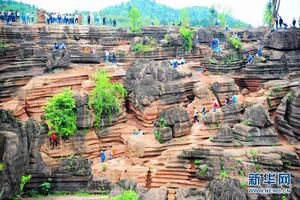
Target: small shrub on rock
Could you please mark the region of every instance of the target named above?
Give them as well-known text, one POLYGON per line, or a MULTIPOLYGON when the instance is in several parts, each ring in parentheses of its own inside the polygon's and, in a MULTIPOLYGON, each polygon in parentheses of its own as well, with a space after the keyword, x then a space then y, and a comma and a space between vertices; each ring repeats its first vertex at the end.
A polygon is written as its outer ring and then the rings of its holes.
POLYGON ((232 47, 236 50, 240 50, 242 48, 243 44, 240 39, 236 36, 229 36, 228 39, 229 44, 233 46, 232 47))
POLYGON ((76 113, 75 109, 76 107, 75 100, 73 97, 73 92, 69 89, 65 89, 63 92, 56 95, 51 98, 47 103, 45 107, 45 117, 48 122, 49 126, 59 135, 64 136, 71 136, 75 134, 77 129, 76 122, 76 113))
POLYGON ((136 193, 136 192, 129 190, 130 191, 125 191, 121 194, 111 198, 108 200, 138 200, 139 198, 137 194, 136 193))

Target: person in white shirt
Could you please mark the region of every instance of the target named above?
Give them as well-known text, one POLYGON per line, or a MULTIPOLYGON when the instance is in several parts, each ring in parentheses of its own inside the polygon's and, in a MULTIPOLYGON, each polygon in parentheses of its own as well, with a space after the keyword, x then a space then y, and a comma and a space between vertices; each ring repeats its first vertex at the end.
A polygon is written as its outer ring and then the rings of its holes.
POLYGON ((194 106, 194 121, 193 119, 194 123, 199 122, 198 116, 198 112, 196 108, 194 106))
POLYGON ((105 62, 108 62, 109 58, 109 52, 107 51, 105 51, 105 62))

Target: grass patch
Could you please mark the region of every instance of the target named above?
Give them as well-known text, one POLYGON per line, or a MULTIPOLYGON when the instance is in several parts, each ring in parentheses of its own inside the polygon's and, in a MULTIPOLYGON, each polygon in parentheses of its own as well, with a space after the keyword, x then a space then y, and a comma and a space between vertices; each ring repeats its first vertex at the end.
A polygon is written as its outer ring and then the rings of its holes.
POLYGON ((148 52, 152 50, 153 48, 151 44, 147 44, 137 43, 135 45, 134 43, 133 50, 135 52, 148 52))

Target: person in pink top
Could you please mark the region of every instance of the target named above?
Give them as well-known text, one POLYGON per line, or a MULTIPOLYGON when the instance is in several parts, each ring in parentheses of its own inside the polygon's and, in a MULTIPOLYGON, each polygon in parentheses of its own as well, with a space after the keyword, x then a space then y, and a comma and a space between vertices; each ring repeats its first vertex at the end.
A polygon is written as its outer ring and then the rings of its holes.
POLYGON ((216 112, 216 110, 218 107, 218 103, 217 99, 213 99, 213 112, 216 112))

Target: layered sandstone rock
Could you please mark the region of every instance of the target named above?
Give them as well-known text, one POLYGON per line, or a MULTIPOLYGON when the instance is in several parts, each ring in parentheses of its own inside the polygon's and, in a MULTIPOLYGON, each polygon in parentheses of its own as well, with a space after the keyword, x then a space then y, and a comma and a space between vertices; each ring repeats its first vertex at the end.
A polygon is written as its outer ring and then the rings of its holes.
POLYGON ((160 111, 172 105, 179 103, 186 104, 189 100, 189 96, 193 96, 193 86, 197 79, 189 73, 180 72, 172 68, 167 61, 159 62, 152 62, 154 61, 147 62, 140 60, 126 72, 125 86, 128 92, 130 107, 136 114, 138 118, 142 121, 144 126, 152 126, 153 121, 157 118, 160 111))
POLYGON ((278 107, 276 113, 277 111, 277 116, 278 130, 286 136, 290 142, 296 142, 300 140, 300 128, 299 119, 300 97, 299 90, 300 86, 292 88, 291 88, 290 92, 287 94, 285 98, 283 98, 281 103, 278 107))

